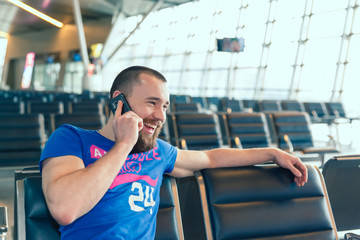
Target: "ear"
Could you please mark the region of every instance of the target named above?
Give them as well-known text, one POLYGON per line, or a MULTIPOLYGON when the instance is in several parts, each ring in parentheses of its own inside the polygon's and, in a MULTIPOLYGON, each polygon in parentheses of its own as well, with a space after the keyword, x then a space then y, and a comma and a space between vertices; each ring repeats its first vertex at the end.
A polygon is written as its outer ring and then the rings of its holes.
POLYGON ((112 98, 114 98, 118 96, 121 92, 119 90, 115 90, 117 91, 114 91, 112 98))

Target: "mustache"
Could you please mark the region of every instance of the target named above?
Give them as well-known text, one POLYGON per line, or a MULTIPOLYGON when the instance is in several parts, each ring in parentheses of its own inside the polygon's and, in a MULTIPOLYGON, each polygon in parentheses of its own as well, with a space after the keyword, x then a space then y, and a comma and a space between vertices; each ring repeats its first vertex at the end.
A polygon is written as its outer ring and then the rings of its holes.
POLYGON ((162 122, 158 120, 144 119, 143 120, 143 124, 157 125, 156 126, 157 128, 162 127, 163 123, 162 122))

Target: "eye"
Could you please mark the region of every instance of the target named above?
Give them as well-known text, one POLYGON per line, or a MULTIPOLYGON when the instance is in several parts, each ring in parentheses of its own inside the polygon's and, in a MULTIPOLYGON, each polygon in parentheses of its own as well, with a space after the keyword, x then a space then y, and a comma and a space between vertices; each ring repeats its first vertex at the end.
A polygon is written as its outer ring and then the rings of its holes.
POLYGON ((156 104, 156 102, 154 101, 149 101, 149 104, 155 106, 156 104))

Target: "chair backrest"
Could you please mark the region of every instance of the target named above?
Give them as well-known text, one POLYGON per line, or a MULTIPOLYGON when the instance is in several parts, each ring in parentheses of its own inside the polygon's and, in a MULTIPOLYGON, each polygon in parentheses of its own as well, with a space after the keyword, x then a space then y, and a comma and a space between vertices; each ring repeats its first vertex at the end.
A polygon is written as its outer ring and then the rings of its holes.
POLYGON ((58 101, 50 102, 42 102, 38 101, 34 102, 30 100, 27 104, 27 111, 29 114, 34 113, 39 113, 43 114, 45 122, 45 126, 46 134, 48 134, 48 135, 52 132, 51 119, 51 114, 63 114, 64 112, 64 106, 63 102, 58 101))
POLYGON ((191 96, 189 95, 175 95, 171 94, 170 97, 170 101, 173 103, 177 102, 178 103, 187 103, 191 102, 191 96))
POLYGON ((187 148, 191 150, 209 149, 221 147, 223 145, 222 136, 220 130, 219 122, 216 114, 212 113, 176 113, 172 115, 172 116, 175 133, 175 142, 178 148, 187 148), (181 144, 184 143, 184 139, 186 143, 186 147, 181 144))
POLYGON ((60 126, 64 124, 70 124, 86 129, 94 130, 101 129, 105 124, 105 117, 103 114, 95 113, 85 113, 81 114, 57 114, 51 115, 51 121, 52 131, 53 131, 60 126))
POLYGON ((244 99, 243 101, 242 99, 242 103, 244 107, 245 108, 252 109, 253 112, 260 112, 259 100, 258 102, 258 100, 244 99))
POLYGON ((217 110, 221 108, 220 107, 221 102, 220 104, 221 98, 219 97, 206 97, 206 98, 208 109, 219 111, 217 110))
POLYGON ((64 106, 63 102, 58 101, 52 102, 31 102, 31 101, 27 103, 27 109, 28 113, 33 113, 52 114, 60 114, 64 113, 64 106))
POLYGON ((261 100, 263 101, 259 101, 259 107, 260 111, 266 112, 267 111, 281 111, 282 109, 279 101, 275 100, 261 100))
POLYGON ((74 102, 69 105, 69 113, 74 114, 94 113, 103 114, 104 116, 105 112, 105 107, 104 103, 99 100, 87 100, 89 101, 79 102, 74 102))
POLYGON ((184 236, 181 218, 180 207, 178 195, 177 184, 174 178, 164 174, 160 192, 160 201, 159 208, 157 216, 157 223, 155 239, 158 240, 162 239, 166 239, 183 240, 184 236))
POLYGON ((203 109, 207 109, 208 107, 207 102, 205 97, 202 97, 198 96, 196 97, 191 97, 191 102, 195 103, 199 103, 203 109))
POLYGON ((5 113, 24 114, 25 112, 25 105, 23 101, 16 102, 8 101, 1 101, 0 104, 0 112, 1 114, 5 113))
POLYGON ((58 230, 59 226, 55 220, 52 217, 47 207, 43 193, 41 185, 41 176, 33 176, 31 177, 26 177, 23 179, 16 181, 16 189, 17 197, 16 210, 17 214, 16 221, 16 227, 17 235, 18 239, 36 240, 55 239, 53 240, 60 239, 60 234, 58 230))
POLYGON ((284 138, 285 135, 287 135, 291 141, 294 148, 294 150, 303 150, 304 148, 313 147, 314 143, 311 130, 311 122, 309 116, 306 112, 296 112, 287 111, 283 112, 277 112, 272 113, 272 117, 276 133, 278 147, 282 149, 288 149, 288 146, 284 138))
POLYGON ((172 107, 171 108, 172 112, 200 112, 201 110, 202 109, 200 104, 199 103, 195 103, 191 102, 185 103, 179 102, 181 103, 176 102, 174 103, 172 103, 172 107))
POLYGON ((311 118, 312 121, 316 123, 325 119, 328 117, 328 114, 324 103, 320 102, 304 102, 305 111, 308 113, 311 118))
MULTIPOLYGON (((41 183, 41 177, 38 169, 24 169, 26 170, 15 172, 16 199, 15 208, 16 215, 14 223, 17 239, 38 240, 53 240, 60 239, 59 226, 50 214, 44 198, 41 183)), ((184 240, 184 236, 182 226, 180 209, 178 197, 177 186, 174 178, 167 175, 164 175, 160 191, 160 200, 159 209, 157 217, 157 226, 155 239, 159 240, 164 239, 184 240)))
POLYGON ((296 100, 284 100, 282 101, 281 102, 282 110, 285 111, 297 111, 301 112, 305 111, 303 104, 296 100))
POLYGON ((263 113, 239 113, 234 112, 230 113, 223 114, 223 115, 228 143, 229 147, 237 147, 235 143, 235 138, 238 137, 240 141, 242 148, 270 147, 270 141, 269 132, 265 116, 263 113))
POLYGON ((342 103, 340 102, 326 102, 325 105, 328 112, 329 116, 334 117, 341 117, 346 118, 346 114, 342 103))
POLYGON ((35 165, 38 163, 42 150, 47 138, 45 134, 44 119, 43 114, 0 114, 0 166, 8 166, 35 165))
MULTIPOLYGON (((161 130, 158 137, 159 138, 169 143, 170 143, 170 138, 171 140, 169 126, 169 121, 165 121, 161 130)), ((171 122, 171 119, 170 120, 171 122)))
POLYGON ((340 156, 334 157, 326 162, 322 171, 325 181, 336 224, 338 231, 352 230, 356 230, 360 229, 360 216, 359 212, 360 206, 360 165, 360 155, 340 156))
POLYGON ((337 239, 336 228, 322 176, 316 167, 308 166, 308 182, 302 187, 296 186, 292 173, 288 170, 272 165, 251 167, 235 168, 206 169, 196 173, 201 196, 207 239, 291 239, 296 240, 303 239, 337 239))
POLYGON ((220 102, 220 107, 219 111, 226 112, 240 112, 244 109, 243 108, 241 101, 236 99, 221 99, 220 102))

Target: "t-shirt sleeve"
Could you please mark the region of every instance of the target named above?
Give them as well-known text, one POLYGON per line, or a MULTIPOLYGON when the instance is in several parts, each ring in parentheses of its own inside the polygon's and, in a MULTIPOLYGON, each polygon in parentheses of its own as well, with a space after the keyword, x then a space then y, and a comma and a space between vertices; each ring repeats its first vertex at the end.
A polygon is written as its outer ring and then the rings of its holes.
POLYGON ((162 150, 162 153, 164 157, 165 155, 164 166, 164 173, 171 173, 174 167, 177 155, 177 148, 160 139, 158 139, 158 142, 159 146, 162 150))
POLYGON ((80 137, 73 127, 67 125, 63 125, 54 131, 49 138, 43 150, 40 159, 39 164, 40 172, 42 169, 42 163, 45 159, 53 157, 57 157, 71 155, 76 156, 82 159, 82 145, 80 137))

